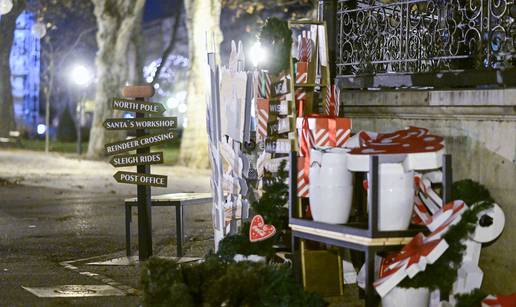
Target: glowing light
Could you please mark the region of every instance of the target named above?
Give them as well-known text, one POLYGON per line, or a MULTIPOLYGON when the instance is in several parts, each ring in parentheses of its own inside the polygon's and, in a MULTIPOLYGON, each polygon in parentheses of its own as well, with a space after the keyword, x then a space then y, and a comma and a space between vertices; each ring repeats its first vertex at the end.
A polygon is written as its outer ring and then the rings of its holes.
POLYGON ((161 86, 157 83, 155 83, 153 87, 156 89, 159 89, 160 87, 161 86))
POLYGON ((183 128, 186 128, 188 125, 188 118, 185 117, 183 120, 183 128))
POLYGON ((181 103, 178 107, 178 111, 181 113, 185 113, 187 110, 187 105, 183 103, 181 103))
POLYGON ((11 10, 13 6, 12 0, 0 0, 0 15, 4 15, 8 14, 11 10))
POLYGON ((93 76, 89 70, 85 67, 81 65, 75 65, 71 72, 71 76, 74 83, 80 86, 87 86, 92 82, 93 78, 93 76))
POLYGON ((37 133, 41 135, 45 133, 46 131, 46 125, 42 124, 38 124, 37 127, 37 133))
POLYGON ((172 109, 177 108, 179 104, 179 100, 174 97, 170 97, 167 101, 167 106, 172 109))
POLYGON ((153 81, 153 77, 149 76, 146 78, 146 82, 149 83, 151 83, 153 81))
POLYGON ((258 66, 264 62, 267 56, 267 51, 263 46, 262 47, 260 42, 256 42, 250 49, 249 54, 250 60, 254 67, 258 66))
POLYGON ((44 37, 46 34, 46 28, 45 24, 41 23, 42 22, 38 22, 34 24, 33 25, 31 29, 31 33, 36 37, 40 39, 44 37))

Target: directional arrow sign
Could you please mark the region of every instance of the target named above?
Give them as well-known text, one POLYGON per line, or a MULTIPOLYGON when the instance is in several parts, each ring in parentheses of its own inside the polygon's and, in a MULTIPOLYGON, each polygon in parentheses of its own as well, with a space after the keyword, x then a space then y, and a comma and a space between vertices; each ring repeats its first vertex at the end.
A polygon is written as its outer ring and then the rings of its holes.
POLYGON ((114 109, 126 111, 154 114, 162 114, 165 110, 164 106, 160 103, 140 101, 122 98, 112 98, 112 108, 114 109))
POLYGON ((155 175, 139 173, 119 171, 113 175, 117 182, 121 183, 142 185, 158 187, 167 187, 167 176, 159 175, 155 175))
POLYGON ((156 152, 152 153, 144 154, 122 155, 118 155, 111 158, 110 164, 116 167, 123 167, 130 166, 143 165, 160 164, 164 162, 163 156, 163 152, 156 152))
POLYGON ((174 131, 169 131, 165 133, 154 134, 131 139, 113 143, 105 144, 105 151, 107 155, 112 155, 133 150, 140 148, 152 146, 164 143, 169 141, 174 138, 174 131))
POLYGON ((177 122, 177 117, 161 117, 159 118, 138 118, 116 119, 108 119, 104 121, 103 126, 108 130, 118 130, 141 129, 146 129, 169 128, 176 128, 177 122))

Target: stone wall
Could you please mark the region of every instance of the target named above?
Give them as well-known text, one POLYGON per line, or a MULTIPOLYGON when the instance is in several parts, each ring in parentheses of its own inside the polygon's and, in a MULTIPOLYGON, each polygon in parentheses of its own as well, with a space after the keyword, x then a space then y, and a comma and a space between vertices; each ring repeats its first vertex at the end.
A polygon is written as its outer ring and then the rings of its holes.
POLYGON ((516 89, 497 89, 493 90, 416 91, 358 91, 344 90, 341 95, 345 116, 353 118, 353 130, 388 131, 399 129, 411 125, 428 128, 432 133, 445 137, 446 151, 452 154, 454 180, 470 178, 486 186, 505 212, 506 224, 504 231, 497 241, 482 249, 480 266, 485 272, 483 288, 490 293, 512 293, 516 291, 516 211, 516 89))

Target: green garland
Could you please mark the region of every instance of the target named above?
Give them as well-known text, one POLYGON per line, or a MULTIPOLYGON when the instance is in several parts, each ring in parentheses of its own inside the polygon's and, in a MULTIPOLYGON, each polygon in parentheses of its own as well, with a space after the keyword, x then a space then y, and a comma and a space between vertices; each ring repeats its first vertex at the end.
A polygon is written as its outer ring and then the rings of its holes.
POLYGON ((457 272, 461 264, 466 245, 462 242, 475 230, 478 220, 478 214, 483 211, 493 207, 493 200, 485 187, 469 179, 456 182, 452 187, 452 199, 468 200, 469 203, 465 201, 466 204, 470 204, 470 209, 463 213, 462 217, 459 223, 450 227, 448 231, 443 237, 449 245, 448 249, 445 252, 436 262, 428 266, 425 271, 418 274, 413 278, 406 278, 398 285, 403 288, 417 288, 424 287, 433 290, 438 288, 441 292, 441 297, 447 297, 451 292, 453 284, 457 278, 457 272))
POLYGON ((251 307, 266 306, 292 306, 321 307, 327 304, 319 295, 307 292, 296 282, 290 269, 285 265, 268 265, 261 263, 242 262, 238 263, 226 262, 215 256, 211 255, 206 257, 205 261, 201 263, 180 265, 176 261, 154 258, 149 259, 142 271, 143 301, 143 306, 180 306, 184 307, 247 306, 251 307))
POLYGON ((288 208, 285 206, 288 200, 288 186, 285 182, 288 176, 286 169, 286 161, 283 161, 280 165, 277 176, 271 182, 271 184, 265 186, 263 195, 257 202, 253 202, 251 206, 253 213, 261 215, 264 219, 265 223, 274 225, 277 231, 275 236, 266 240, 253 243, 249 241, 249 222, 243 223, 240 234, 226 236, 219 244, 218 255, 229 262, 236 254, 249 255, 254 254, 269 257, 274 256, 274 251, 273 246, 282 241, 284 237, 288 235, 289 230, 288 225, 288 208))
POLYGON ((476 289, 471 292, 466 294, 461 294, 455 295, 456 303, 455 307, 480 307, 481 305, 482 300, 488 295, 479 289, 476 289))
POLYGON ((292 31, 289 29, 287 21, 274 17, 272 17, 267 19, 258 36, 259 41, 264 48, 268 51, 268 61, 263 65, 271 74, 275 75, 290 68, 289 60, 291 55, 292 37, 292 31))

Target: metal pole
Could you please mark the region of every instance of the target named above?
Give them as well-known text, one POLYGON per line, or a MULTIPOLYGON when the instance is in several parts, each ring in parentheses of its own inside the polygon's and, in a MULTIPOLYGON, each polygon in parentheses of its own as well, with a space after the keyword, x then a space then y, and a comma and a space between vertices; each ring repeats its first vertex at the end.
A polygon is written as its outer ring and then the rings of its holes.
POLYGON ((76 147, 78 156, 79 155, 81 155, 82 148, 81 147, 82 138, 81 119, 81 115, 82 101, 83 99, 81 95, 79 102, 78 100, 77 117, 77 123, 76 127, 77 131, 77 140, 76 147))
MULTIPOLYGON (((45 153, 48 153, 49 151, 49 139, 50 119, 50 107, 49 98, 47 94, 46 96, 47 100, 46 98, 45 117, 45 127, 46 125, 45 134, 45 153)), ((47 91, 49 90, 48 88, 47 91)))
MULTIPOLYGON (((151 190, 150 186, 138 185, 137 188, 138 210, 138 230, 139 252, 139 261, 145 261, 153 254, 152 249, 152 230, 151 207, 151 190)), ((150 174, 150 165, 141 165, 137 166, 137 173, 150 174)), ((144 148, 137 149, 137 154, 146 154, 150 152, 149 146, 144 148)), ((145 135, 145 129, 136 129, 136 136, 140 137, 145 135)), ((146 114, 142 113, 136 113, 136 118, 144 118, 146 114)), ((137 101, 143 101, 143 98, 136 98, 137 101)))

